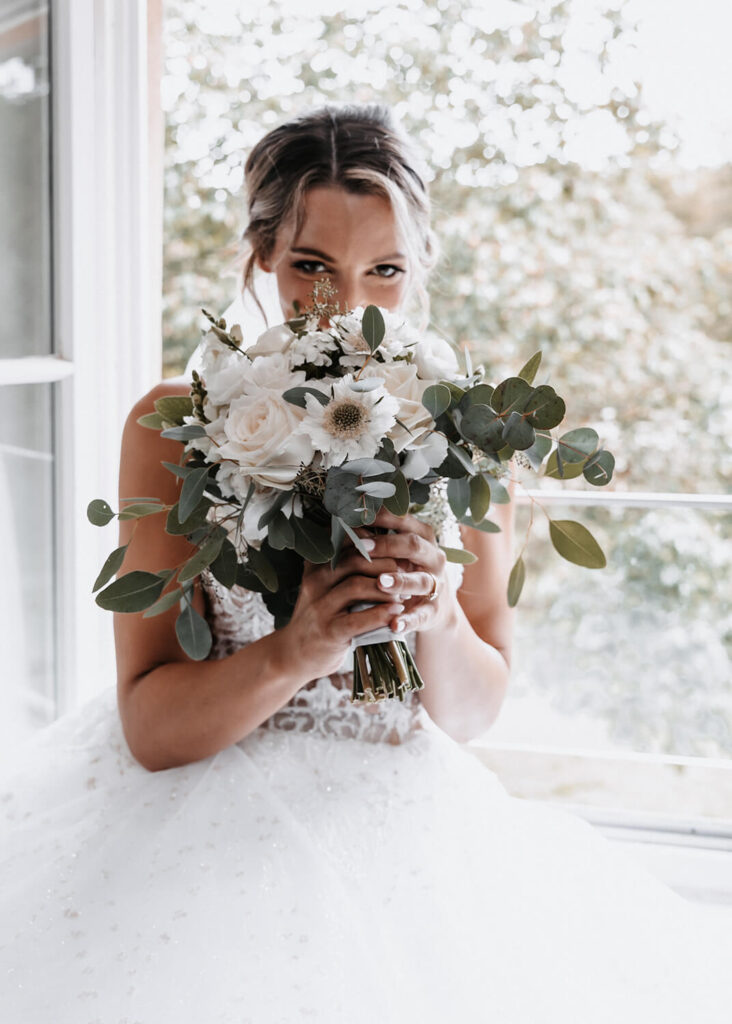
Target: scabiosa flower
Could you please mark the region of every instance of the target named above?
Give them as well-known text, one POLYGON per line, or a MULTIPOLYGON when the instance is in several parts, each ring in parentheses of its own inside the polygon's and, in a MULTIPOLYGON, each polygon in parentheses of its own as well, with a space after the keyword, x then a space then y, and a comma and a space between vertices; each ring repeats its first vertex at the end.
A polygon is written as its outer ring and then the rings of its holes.
POLYGON ((348 458, 374 457, 379 448, 382 440, 393 426, 399 409, 399 402, 380 384, 368 391, 353 390, 354 379, 351 373, 332 383, 331 400, 324 405, 312 395, 306 395, 306 414, 296 431, 307 435, 316 451, 321 452, 324 467, 340 465, 348 458))

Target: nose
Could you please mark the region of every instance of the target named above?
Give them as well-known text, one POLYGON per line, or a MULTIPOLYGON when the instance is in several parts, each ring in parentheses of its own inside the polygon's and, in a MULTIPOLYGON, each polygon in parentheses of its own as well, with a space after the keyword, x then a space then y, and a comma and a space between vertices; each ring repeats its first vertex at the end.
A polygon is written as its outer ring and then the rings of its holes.
POLYGON ((364 293, 363 281, 355 274, 348 274, 341 276, 336 285, 337 294, 337 298, 342 307, 350 311, 358 306, 364 306, 368 304, 368 298, 364 293))

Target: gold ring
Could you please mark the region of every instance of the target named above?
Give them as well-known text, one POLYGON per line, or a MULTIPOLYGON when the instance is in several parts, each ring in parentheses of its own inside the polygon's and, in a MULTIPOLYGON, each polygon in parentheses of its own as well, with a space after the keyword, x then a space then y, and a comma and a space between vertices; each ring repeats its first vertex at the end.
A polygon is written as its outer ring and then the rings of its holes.
POLYGON ((439 582, 436 576, 431 573, 427 573, 432 577, 433 583, 432 588, 427 596, 428 601, 432 602, 437 599, 438 595, 439 582))

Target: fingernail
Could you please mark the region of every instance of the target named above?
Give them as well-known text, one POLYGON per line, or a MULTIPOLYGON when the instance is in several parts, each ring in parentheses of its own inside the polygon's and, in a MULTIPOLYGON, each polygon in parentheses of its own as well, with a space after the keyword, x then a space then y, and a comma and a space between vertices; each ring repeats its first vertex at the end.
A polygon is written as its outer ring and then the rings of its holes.
POLYGON ((397 621, 394 631, 398 633, 404 631, 405 627, 405 620, 401 619, 397 621))
POLYGON ((371 539, 365 538, 361 540, 363 547, 368 551, 372 551, 375 546, 375 541, 371 539))
POLYGON ((396 603, 398 604, 393 604, 389 606, 389 611, 394 614, 398 614, 404 611, 405 606, 401 603, 396 603))
POLYGON ((389 574, 381 574, 379 577, 379 583, 383 588, 387 589, 393 586, 395 581, 393 576, 389 574))

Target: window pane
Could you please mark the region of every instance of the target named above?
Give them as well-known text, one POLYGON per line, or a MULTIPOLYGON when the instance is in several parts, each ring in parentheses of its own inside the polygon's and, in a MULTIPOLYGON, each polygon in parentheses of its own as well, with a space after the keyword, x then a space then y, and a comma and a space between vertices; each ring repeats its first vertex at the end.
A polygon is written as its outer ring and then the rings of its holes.
POLYGON ((4 579, 0 594, 0 618, 3 640, 3 683, 0 689, 0 739, 13 739, 52 719, 55 705, 54 654, 53 499, 52 415, 52 385, 7 386, 0 389, 0 535, 3 539, 4 559, 4 579))
MULTIPOLYGON (((604 570, 588 570, 568 563, 552 549, 544 524, 536 519, 526 552, 527 580, 517 608, 514 675, 506 701, 489 739, 593 751, 622 751, 713 758, 732 757, 732 691, 730 667, 732 632, 732 514, 679 508, 659 509, 577 508, 547 507, 553 519, 575 519, 587 526, 602 545, 609 563, 604 570)), ((523 537, 528 509, 519 510, 516 536, 523 537)))
POLYGON ((0 357, 50 353, 52 349, 49 309, 50 305, 49 89, 48 80, 48 16, 46 3, 0 1, 0 179, 0 250, 3 254, 0 278, 0 308, 2 312, 2 329, 0 333, 0 357))

